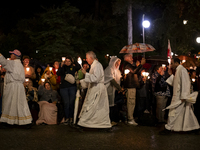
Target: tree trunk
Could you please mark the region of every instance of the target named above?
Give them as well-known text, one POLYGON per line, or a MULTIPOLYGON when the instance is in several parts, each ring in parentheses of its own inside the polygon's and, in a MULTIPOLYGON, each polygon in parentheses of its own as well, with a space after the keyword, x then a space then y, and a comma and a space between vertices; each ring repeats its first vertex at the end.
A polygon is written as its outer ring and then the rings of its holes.
POLYGON ((132 6, 131 3, 128 7, 127 11, 128 23, 128 45, 132 44, 132 6))

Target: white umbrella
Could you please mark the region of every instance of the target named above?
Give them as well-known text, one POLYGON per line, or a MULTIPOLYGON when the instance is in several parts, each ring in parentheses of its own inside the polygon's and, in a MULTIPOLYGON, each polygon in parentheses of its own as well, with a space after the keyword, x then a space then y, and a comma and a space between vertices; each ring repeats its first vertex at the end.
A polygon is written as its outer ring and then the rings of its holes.
POLYGON ((74 123, 75 125, 78 111, 79 101, 80 96, 81 97, 79 88, 76 93, 75 105, 74 112, 74 123))

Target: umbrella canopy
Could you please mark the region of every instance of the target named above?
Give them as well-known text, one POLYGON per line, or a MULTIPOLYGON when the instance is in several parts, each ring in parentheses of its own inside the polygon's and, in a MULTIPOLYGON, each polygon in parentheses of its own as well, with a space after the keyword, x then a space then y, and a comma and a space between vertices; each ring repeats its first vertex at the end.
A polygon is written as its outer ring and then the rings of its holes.
POLYGON ((141 53, 148 52, 156 50, 155 49, 152 45, 143 43, 137 43, 129 45, 123 47, 119 53, 141 53))

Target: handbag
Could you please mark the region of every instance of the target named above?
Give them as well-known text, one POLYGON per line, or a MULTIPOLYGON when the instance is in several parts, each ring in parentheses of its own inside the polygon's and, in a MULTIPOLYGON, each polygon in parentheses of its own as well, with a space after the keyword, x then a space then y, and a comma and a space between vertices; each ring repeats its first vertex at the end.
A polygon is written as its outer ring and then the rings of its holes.
POLYGON ((75 79, 74 76, 73 76, 70 74, 66 74, 65 79, 65 80, 71 84, 74 84, 75 83, 75 79))

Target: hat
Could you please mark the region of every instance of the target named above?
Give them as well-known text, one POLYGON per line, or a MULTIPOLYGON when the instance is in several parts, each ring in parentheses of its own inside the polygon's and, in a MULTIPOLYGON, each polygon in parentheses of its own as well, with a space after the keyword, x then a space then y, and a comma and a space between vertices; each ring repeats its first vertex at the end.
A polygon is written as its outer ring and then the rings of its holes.
POLYGON ((9 51, 9 53, 13 54, 19 57, 20 55, 21 57, 21 52, 19 50, 15 49, 14 51, 9 51))

